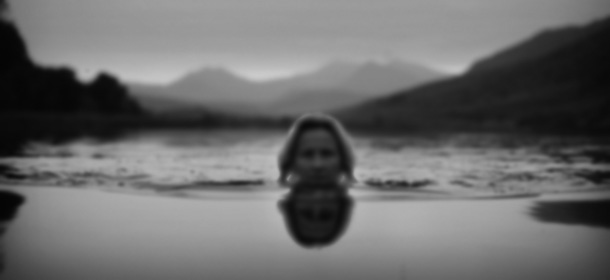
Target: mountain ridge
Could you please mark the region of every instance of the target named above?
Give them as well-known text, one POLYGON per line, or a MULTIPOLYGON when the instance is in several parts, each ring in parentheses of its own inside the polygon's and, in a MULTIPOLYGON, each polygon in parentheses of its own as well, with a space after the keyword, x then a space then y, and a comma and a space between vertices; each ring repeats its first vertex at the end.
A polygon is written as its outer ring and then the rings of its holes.
MULTIPOLYGON (((408 87, 444 77, 445 75, 425 67, 404 62, 393 61, 392 63, 333 61, 313 71, 289 77, 266 81, 254 82, 241 77, 223 68, 204 68, 191 72, 174 82, 155 90, 151 88, 152 92, 165 95, 170 98, 191 102, 195 102, 211 109, 215 107, 220 110, 234 113, 244 110, 251 112, 286 112, 286 110, 273 106, 283 103, 279 101, 289 102, 292 94, 297 100, 303 100, 305 94, 312 93, 311 98, 317 100, 307 101, 312 105, 311 109, 316 111, 315 103, 321 104, 316 110, 323 110, 331 109, 321 99, 324 92, 333 93, 339 92, 343 95, 348 92, 352 92, 356 96, 368 95, 376 96, 402 88, 408 87)), ((132 91, 139 91, 141 96, 143 87, 133 86, 132 91)), ((345 104, 336 104, 337 106, 354 104, 348 100, 345 104)))
POLYGON ((508 66, 516 63, 523 62, 541 55, 547 54, 567 46, 580 40, 602 29, 608 25, 609 19, 599 19, 588 24, 584 24, 571 26, 550 28, 534 34, 528 38, 492 54, 486 57, 481 58, 470 67, 469 72, 473 72, 508 66))
POLYGON ((518 129, 548 131, 582 131, 587 132, 608 130, 610 126, 610 55, 607 51, 610 47, 610 19, 593 22, 594 31, 569 44, 563 45, 526 60, 522 60, 506 66, 477 71, 470 71, 460 76, 406 90, 353 107, 335 111, 334 114, 343 120, 352 124, 401 129, 437 129, 441 128, 472 129, 488 128, 493 129, 518 129))

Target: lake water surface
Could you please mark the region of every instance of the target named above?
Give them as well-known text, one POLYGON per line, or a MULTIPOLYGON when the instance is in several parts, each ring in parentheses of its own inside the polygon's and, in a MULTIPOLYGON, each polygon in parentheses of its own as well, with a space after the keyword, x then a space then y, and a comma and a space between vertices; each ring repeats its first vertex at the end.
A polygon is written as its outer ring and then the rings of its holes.
MULTIPOLYGON (((446 135, 360 136, 353 138, 357 159, 355 174, 360 182, 355 187, 369 186, 387 190, 391 189, 417 187, 453 194, 483 192, 499 194, 513 193, 542 193, 581 190, 607 187, 610 177, 610 141, 603 139, 594 140, 575 137, 543 137, 488 134, 452 134, 446 135)), ((5 184, 27 184, 94 187, 124 191, 172 191, 217 186, 227 187, 239 185, 277 188, 276 180, 278 176, 277 157, 285 136, 283 132, 247 130, 215 130, 211 131, 163 131, 135 133, 113 142, 99 142, 92 139, 79 139, 65 144, 32 143, 25 148, 22 157, 0 158, 0 165, 10 166, 12 173, 0 177, 5 184)))
POLYGON ((609 147, 603 143, 573 138, 508 138, 495 135, 356 137, 354 143, 358 160, 356 173, 360 182, 343 194, 326 190, 299 193, 276 186, 276 156, 285 135, 275 132, 237 131, 163 132, 133 134, 119 141, 103 143, 85 139, 59 145, 33 143, 24 151, 26 156, 0 159, 11 170, 3 175, 1 190, 18 194, 25 199, 14 219, 3 220, 4 269, 1 279, 608 279, 610 271, 606 263, 610 256, 610 194, 607 190, 608 163, 603 158, 609 147))

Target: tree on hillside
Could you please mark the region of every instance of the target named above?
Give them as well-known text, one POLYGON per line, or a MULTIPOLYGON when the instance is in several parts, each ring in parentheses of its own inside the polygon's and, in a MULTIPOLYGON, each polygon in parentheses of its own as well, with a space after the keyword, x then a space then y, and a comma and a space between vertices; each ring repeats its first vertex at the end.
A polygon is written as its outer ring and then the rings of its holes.
POLYGON ((54 68, 36 65, 29 56, 26 43, 16 26, 8 17, 9 9, 7 0, 0 0, 0 82, 0 113, 7 112, 65 113, 120 114, 140 114, 142 111, 138 103, 129 96, 125 87, 114 77, 108 74, 101 74, 96 80, 89 84, 80 82, 71 68, 65 67, 54 68))
POLYGON ((8 5, 6 2, 6 0, 0 0, 0 21, 6 21, 7 19, 8 9, 8 5))

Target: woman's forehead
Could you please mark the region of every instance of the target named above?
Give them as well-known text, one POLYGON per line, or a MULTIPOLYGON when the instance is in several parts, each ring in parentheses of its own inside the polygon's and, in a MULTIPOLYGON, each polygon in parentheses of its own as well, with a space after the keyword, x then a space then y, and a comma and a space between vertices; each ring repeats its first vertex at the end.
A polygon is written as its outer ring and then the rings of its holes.
POLYGON ((336 145, 336 142, 332 133, 325 129, 313 129, 304 132, 301 136, 300 142, 301 146, 307 145, 305 146, 313 145, 317 146, 320 145, 336 145))

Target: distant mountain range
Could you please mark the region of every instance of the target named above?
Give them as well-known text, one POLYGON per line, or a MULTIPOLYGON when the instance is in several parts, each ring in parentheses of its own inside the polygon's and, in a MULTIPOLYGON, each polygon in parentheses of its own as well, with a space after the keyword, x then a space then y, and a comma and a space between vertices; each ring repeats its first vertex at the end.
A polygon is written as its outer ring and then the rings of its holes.
POLYGON ((129 88, 131 95, 135 97, 140 105, 148 111, 152 113, 163 114, 177 112, 185 110, 206 110, 204 105, 194 104, 185 100, 175 99, 166 95, 164 86, 130 83, 129 88))
POLYGON ((287 115, 297 115, 309 112, 334 109, 355 105, 372 97, 366 94, 361 94, 347 90, 302 90, 297 92, 291 93, 283 98, 280 98, 266 107, 276 114, 287 115))
POLYGON ((523 42, 475 63, 471 70, 460 76, 408 89, 352 107, 335 111, 334 115, 351 124, 379 128, 408 130, 449 128, 460 129, 524 129, 538 131, 566 131, 599 132, 610 131, 610 17, 584 26, 562 28, 543 32, 523 42))
POLYGON ((163 102, 151 102, 151 99, 172 99, 174 102, 168 102, 168 110, 175 110, 180 103, 191 106, 195 103, 211 110, 244 114, 295 114, 307 111, 323 111, 353 105, 368 98, 375 97, 401 89, 408 88, 446 77, 441 73, 421 66, 400 61, 376 62, 358 62, 336 61, 311 72, 275 80, 260 82, 254 82, 238 76, 222 68, 205 68, 193 72, 166 86, 139 85, 135 84, 130 87, 131 91, 141 102, 144 106, 156 111, 163 110, 163 102))

